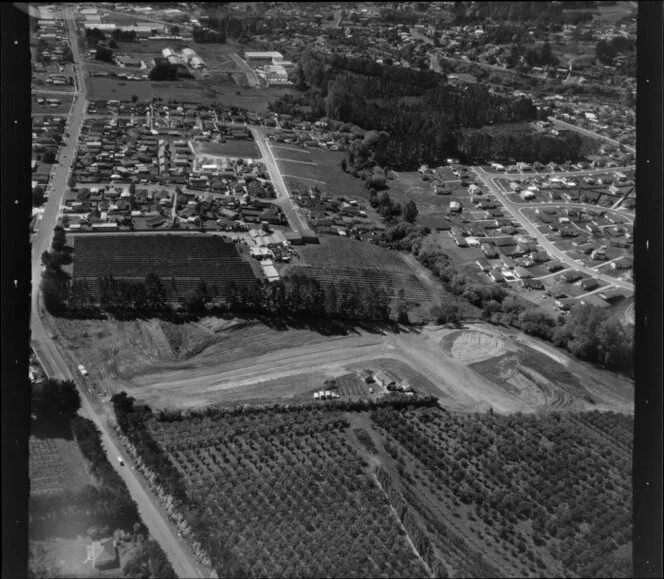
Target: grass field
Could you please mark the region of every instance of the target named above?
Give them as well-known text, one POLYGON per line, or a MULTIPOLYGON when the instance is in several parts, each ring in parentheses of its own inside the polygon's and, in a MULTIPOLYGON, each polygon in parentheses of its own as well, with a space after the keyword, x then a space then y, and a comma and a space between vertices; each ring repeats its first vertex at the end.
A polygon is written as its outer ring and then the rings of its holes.
MULTIPOLYGON (((332 151, 325 151, 318 149, 303 149, 299 151, 288 150, 280 146, 273 148, 273 153, 283 178, 292 177, 299 178, 309 185, 313 183, 319 185, 321 189, 338 196, 349 196, 368 200, 369 192, 364 186, 363 181, 343 172, 340 165, 345 153, 332 151), (295 161, 304 161, 305 163, 286 161, 291 158, 295 161)), ((296 147, 292 145, 283 145, 291 149, 296 147)))
POLYGON ((631 2, 620 1, 612 6, 605 6, 600 3, 601 9, 593 11, 593 20, 602 23, 614 23, 623 17, 637 11, 631 2))
POLYGON ((194 144, 197 154, 201 155, 218 156, 225 156, 257 159, 261 157, 260 151, 253 141, 241 140, 229 140, 224 143, 213 143, 197 142, 194 144))
POLYGON ((446 212, 449 207, 449 203, 454 200, 461 201, 463 206, 467 206, 469 197, 466 188, 460 186, 458 181, 446 182, 446 188, 452 193, 448 195, 436 195, 431 181, 424 181, 418 172, 398 172, 395 179, 386 181, 389 187, 388 193, 391 199, 402 204, 402 205, 411 200, 417 205, 420 214, 424 214, 446 212))

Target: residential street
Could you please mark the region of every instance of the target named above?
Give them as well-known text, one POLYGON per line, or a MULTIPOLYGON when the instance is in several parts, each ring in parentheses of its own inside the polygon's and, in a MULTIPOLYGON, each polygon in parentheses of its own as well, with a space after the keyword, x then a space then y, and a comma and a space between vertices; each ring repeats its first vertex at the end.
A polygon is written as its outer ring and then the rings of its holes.
POLYGON ((290 197, 290 194, 281 174, 267 138, 264 128, 256 126, 249 126, 250 129, 261 152, 263 162, 265 163, 273 184, 277 193, 276 203, 280 206, 286 215, 289 223, 293 229, 301 233, 309 229, 298 213, 290 197))
MULTIPOLYGON (((548 117, 548 120, 555 124, 575 131, 588 136, 604 140, 611 143, 617 145, 621 145, 618 141, 575 125, 559 120, 553 117, 548 117)), ((634 147, 627 145, 623 145, 628 151, 632 152, 636 152, 636 149, 634 147)))
MULTIPOLYGON (((591 268, 578 263, 563 251, 559 249, 541 233, 537 227, 522 213, 521 209, 527 208, 527 205, 512 202, 507 197, 494 182, 494 176, 488 174, 479 167, 474 167, 473 169, 478 177, 491 192, 514 217, 519 222, 529 235, 536 239, 541 246, 550 256, 587 275, 594 277, 607 283, 623 289, 634 291, 633 284, 602 274, 591 268)), ((562 202, 557 205, 565 205, 562 202)))

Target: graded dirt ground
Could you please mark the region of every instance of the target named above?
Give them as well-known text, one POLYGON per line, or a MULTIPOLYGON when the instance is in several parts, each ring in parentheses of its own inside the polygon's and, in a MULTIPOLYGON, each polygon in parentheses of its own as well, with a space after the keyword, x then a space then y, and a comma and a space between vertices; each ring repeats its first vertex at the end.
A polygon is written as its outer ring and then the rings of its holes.
POLYGON ((84 364, 90 373, 88 381, 110 394, 123 390, 156 408, 202 407, 207 405, 234 402, 296 400, 323 386, 323 380, 364 368, 383 368, 392 370, 422 392, 438 395, 446 408, 463 411, 484 411, 491 407, 500 412, 533 411, 548 409, 633 411, 633 384, 626 379, 575 360, 547 344, 511 331, 475 323, 462 330, 453 330, 431 325, 398 333, 357 330, 346 335, 326 336, 308 329, 277 330, 261 323, 207 318, 195 324, 175 324, 158 320, 130 321, 61 320, 59 324, 60 338, 66 344, 76 362, 84 364))

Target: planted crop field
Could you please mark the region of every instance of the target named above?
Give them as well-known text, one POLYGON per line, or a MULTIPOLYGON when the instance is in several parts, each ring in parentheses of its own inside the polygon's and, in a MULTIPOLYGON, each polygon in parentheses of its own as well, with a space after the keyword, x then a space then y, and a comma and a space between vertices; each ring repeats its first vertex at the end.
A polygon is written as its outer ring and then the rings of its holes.
POLYGON ((213 410, 190 414, 174 413, 143 414, 147 432, 163 453, 160 476, 184 489, 181 510, 218 574, 281 577, 410 577, 629 576, 631 567, 631 416, 617 413, 535 414, 452 413, 426 401, 401 401, 397 398, 369 405, 340 401, 319 405, 213 410))
POLYGON ((631 439, 632 417, 614 413, 601 413, 529 415, 451 414, 439 409, 401 410, 386 408, 373 411, 371 417, 386 442, 382 445, 397 463, 396 469, 380 467, 378 477, 392 500, 412 515, 409 533, 429 553, 428 566, 446 569, 448 576, 475 577, 573 576, 596 577, 622 577, 631 574, 631 439))
POLYGON ((96 293, 98 278, 108 276, 134 282, 143 281, 148 273, 154 273, 161 279, 171 297, 184 295, 195 288, 201 280, 221 291, 226 283, 232 281, 241 285, 248 285, 256 279, 251 265, 241 257, 235 245, 216 236, 194 235, 93 235, 75 237, 74 248, 73 279, 87 282, 89 292, 96 293))
POLYGON ((356 268, 363 267, 372 267, 387 271, 406 273, 410 272, 411 268, 398 252, 389 250, 373 244, 369 243, 335 237, 327 237, 322 240, 320 245, 309 245, 298 249, 301 265, 316 266, 338 266, 345 265, 356 268))
POLYGON ((337 283, 343 280, 366 287, 385 289, 390 297, 397 297, 402 289, 407 302, 424 304, 430 303, 437 288, 420 270, 419 264, 410 264, 397 252, 386 249, 370 243, 330 236, 322 239, 320 245, 306 246, 298 250, 300 258, 298 263, 285 268, 289 275, 301 274, 313 277, 324 284, 337 283))
POLYGON ((30 494, 34 496, 59 493, 65 490, 91 482, 83 457, 75 442, 57 438, 39 438, 32 436, 29 440, 29 460, 30 494))
POLYGON ((184 484, 189 505, 187 519, 208 552, 218 573, 231 561, 235 562, 234 575, 240 569, 251 576, 290 577, 422 577, 429 574, 409 543, 385 495, 366 470, 366 463, 348 440, 349 422, 341 413, 321 410, 295 410, 289 413, 269 411, 244 415, 237 412, 172 421, 151 420, 148 425, 150 432, 175 466, 184 484))
POLYGON ((372 386, 366 384, 355 372, 337 377, 335 381, 337 388, 337 392, 341 397, 356 398, 365 398, 370 396, 370 387, 373 387, 374 392, 382 392, 381 388, 374 385, 372 386))
POLYGON ((304 275, 316 279, 324 286, 333 283, 337 284, 344 281, 357 284, 362 287, 372 289, 383 288, 391 298, 398 298, 401 291, 406 302, 418 304, 426 303, 431 300, 431 294, 423 284, 414 274, 391 271, 384 271, 367 267, 362 268, 318 266, 296 266, 288 268, 289 275, 304 275))

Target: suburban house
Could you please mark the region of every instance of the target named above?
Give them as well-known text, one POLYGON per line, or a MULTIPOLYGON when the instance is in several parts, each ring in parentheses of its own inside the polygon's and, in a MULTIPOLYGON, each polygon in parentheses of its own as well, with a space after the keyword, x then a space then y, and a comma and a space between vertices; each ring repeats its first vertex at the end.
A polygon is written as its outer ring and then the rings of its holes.
POLYGON ((521 266, 517 266, 514 272, 516 276, 520 279, 532 278, 533 276, 532 272, 531 272, 527 269, 526 268, 521 266))
POLYGON ((587 291, 591 291, 599 286, 599 282, 594 278, 585 278, 576 282, 576 285, 587 291))
POLYGON ((611 268, 616 269, 631 269, 633 265, 633 260, 628 257, 623 257, 611 263, 611 268))

